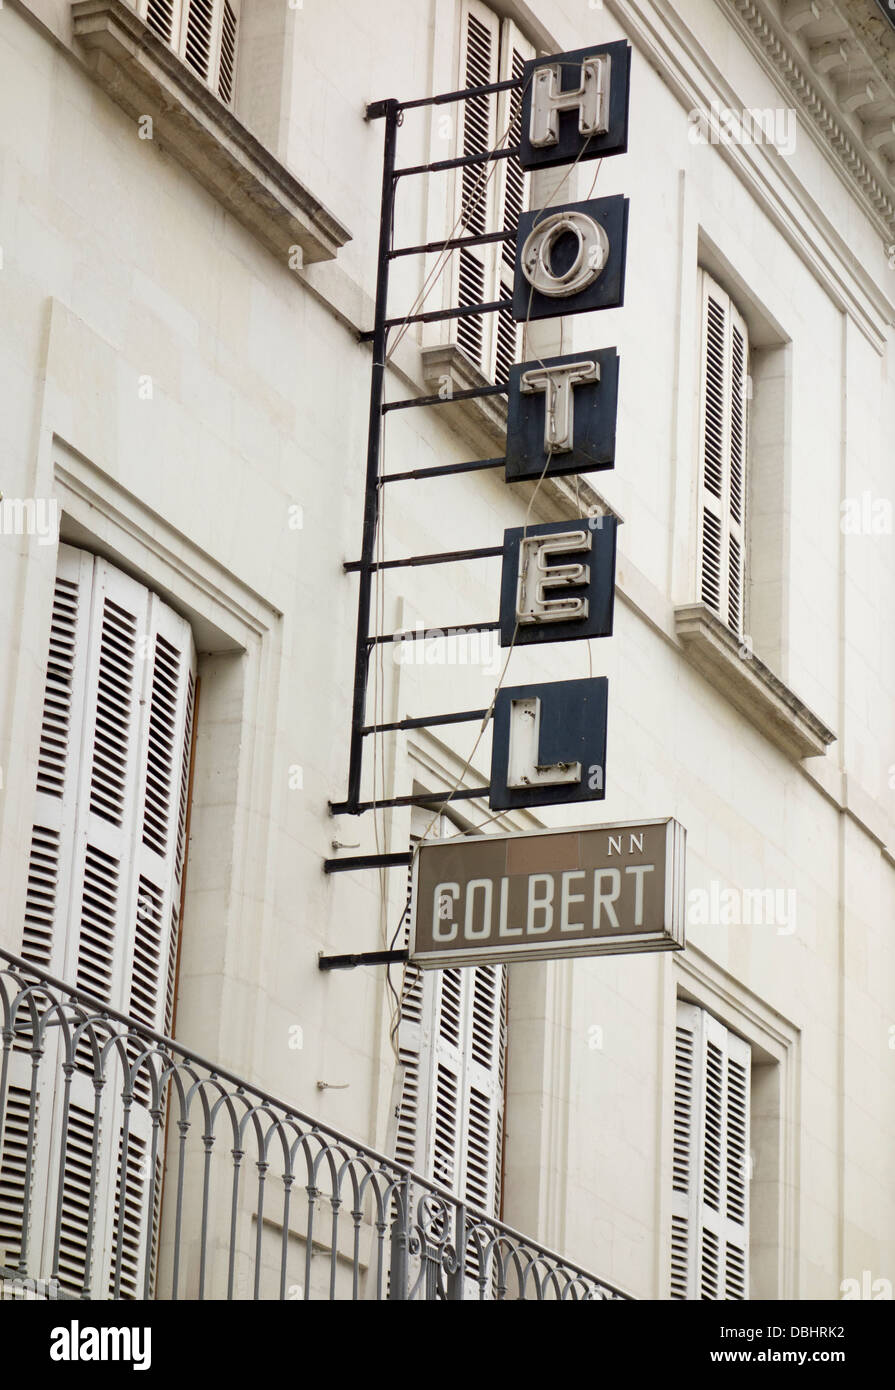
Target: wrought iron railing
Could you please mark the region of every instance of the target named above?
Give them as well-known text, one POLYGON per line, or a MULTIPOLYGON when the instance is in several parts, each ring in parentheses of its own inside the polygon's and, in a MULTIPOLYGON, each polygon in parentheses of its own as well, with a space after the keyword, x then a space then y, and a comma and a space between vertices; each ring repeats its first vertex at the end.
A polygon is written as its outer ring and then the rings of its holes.
POLYGON ((353 1299, 619 1299, 627 1295, 384 1156, 292 1108, 5 951, 0 953, 0 1298, 353 1299))

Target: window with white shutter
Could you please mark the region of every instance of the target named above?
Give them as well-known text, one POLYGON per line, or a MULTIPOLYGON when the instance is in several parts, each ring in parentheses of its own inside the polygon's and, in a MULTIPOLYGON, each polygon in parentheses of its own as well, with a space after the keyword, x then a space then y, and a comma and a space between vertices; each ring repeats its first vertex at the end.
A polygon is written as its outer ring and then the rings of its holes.
POLYGON ((683 1300, 746 1300, 749 1296, 749 1209, 751 1048, 704 1009, 679 999, 677 1007, 674 1077, 674 1103, 671 1262, 671 1298, 683 1300))
POLYGON ((152 31, 158 35, 225 104, 232 105, 234 92, 239 12, 239 0, 139 0, 138 12, 152 31))
MULTIPOLYGON (((399 1106, 396 1157, 427 1177, 434 1178, 479 1211, 499 1217, 503 1140, 507 983, 504 965, 421 971, 408 966, 398 1043, 404 1070, 403 1094, 399 1106)), ((419 840, 431 820, 432 810, 413 808, 412 841, 419 840)), ((443 838, 456 830, 444 816, 436 828, 443 838)))
MULTIPOLYGON (((189 624, 143 585, 91 554, 60 546, 50 637, 21 955, 157 1032, 171 1032, 190 760, 196 693, 196 654, 189 624)), ((111 1067, 99 1119, 89 1045, 83 1040, 72 1079, 61 1203, 60 1282, 74 1293, 88 1283, 94 1297, 111 1294, 114 1277, 112 1247, 123 1225, 120 1290, 123 1297, 142 1297, 158 1219, 160 1157, 153 1191, 150 1170, 152 1124, 148 1075, 138 1072, 131 1114, 123 1213, 121 1209, 121 1072, 111 1067), (97 1183, 92 1246, 88 1247, 91 1173, 96 1169, 97 1183)), ((60 1041, 51 1042, 40 1065, 36 1161, 32 1184, 31 1262, 42 1278, 51 1272, 63 1111, 60 1041)), ((0 1248, 9 1264, 16 1253, 11 1203, 0 1189, 0 1248)), ((28 1094, 30 1059, 23 1044, 14 1055, 13 1085, 28 1094)), ((2 1139, 4 1168, 21 1126, 20 1108, 11 1110, 2 1139)))
POLYGON ((749 347, 747 326, 728 295, 703 270, 701 274, 702 334, 700 411, 699 526, 699 596, 738 637, 742 634, 744 621, 746 537, 746 480, 748 433, 749 347))
MULTIPOLYGON (((528 206, 528 178, 515 158, 465 166, 458 171, 454 217, 463 217, 455 235, 476 235, 516 227, 521 212, 528 206)), ((521 76, 524 61, 535 56, 535 50, 510 20, 502 20, 479 0, 464 0, 462 15, 460 87, 487 85, 521 76)), ((520 89, 470 98, 458 105, 460 123, 458 153, 465 156, 519 143, 522 93, 520 89)), ((515 255, 515 240, 459 249, 454 255, 456 283, 455 303, 461 307, 511 298, 515 255)), ((505 381, 511 363, 518 360, 520 331, 509 310, 496 314, 476 315, 455 320, 456 342, 488 379, 505 381)))

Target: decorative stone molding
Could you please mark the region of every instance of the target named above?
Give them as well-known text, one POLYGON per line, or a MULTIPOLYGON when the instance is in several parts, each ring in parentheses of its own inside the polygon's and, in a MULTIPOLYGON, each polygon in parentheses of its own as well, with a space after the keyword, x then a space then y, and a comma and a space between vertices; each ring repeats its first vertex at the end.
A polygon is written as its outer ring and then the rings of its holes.
POLYGON ((835 740, 835 735, 757 656, 741 657, 739 642, 727 626, 703 603, 696 603, 675 608, 675 632, 690 663, 747 718, 789 756, 796 759, 823 755, 828 745, 835 740))
POLYGON ((177 158, 229 213, 257 237, 271 251, 287 263, 294 246, 300 247, 304 264, 331 259, 350 238, 350 232, 240 123, 233 113, 127 5, 118 0, 81 0, 72 6, 73 34, 85 55, 88 69, 100 85, 135 121, 148 114, 153 120, 153 139, 177 158))
POLYGON ((895 178, 878 142, 879 125, 895 113, 895 65, 884 54, 879 41, 868 45, 865 30, 856 20, 856 10, 869 10, 868 0, 855 0, 840 7, 831 3, 812 7, 800 3, 781 6, 782 18, 777 21, 767 0, 718 0, 734 17, 764 61, 785 84, 805 117, 809 118, 838 160, 886 239, 895 240, 895 178), (877 107, 867 125, 862 126, 860 136, 853 128, 848 114, 877 107), (870 161, 862 154, 861 147, 870 154, 870 161))
MULTIPOLYGON (((421 358, 423 380, 429 391, 449 398, 455 393, 488 386, 492 384, 456 343, 422 347, 421 358)), ((507 411, 507 398, 501 394, 458 401, 445 408, 450 412, 450 425, 460 429, 473 446, 503 453, 505 446, 507 411)))

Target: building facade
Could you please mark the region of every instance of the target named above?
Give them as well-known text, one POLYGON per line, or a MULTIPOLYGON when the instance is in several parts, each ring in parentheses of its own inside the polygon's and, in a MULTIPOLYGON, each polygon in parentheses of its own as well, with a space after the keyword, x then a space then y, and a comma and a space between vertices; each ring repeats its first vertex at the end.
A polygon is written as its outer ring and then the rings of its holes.
POLYGON ((2 466, 0 512, 0 881, 5 1070, 0 1092, 0 1267, 89 1296, 324 1297, 415 1291, 500 1295, 502 1276, 467 1252, 451 1266, 445 1209, 477 1212, 490 1240, 509 1227, 609 1291, 646 1299, 836 1299, 865 1284, 884 1297, 895 1268, 895 830, 895 662, 883 622, 895 585, 889 464, 895 431, 895 30, 875 0, 430 0, 320 1, 8 0, 2 9, 2 466), (364 800, 405 804, 342 815, 348 763, 361 535, 383 159, 382 121, 365 117, 366 104, 497 85, 498 92, 405 110, 397 138, 399 169, 477 154, 516 139, 523 63, 623 38, 633 48, 628 153, 527 175, 513 158, 400 178, 391 248, 514 227, 521 212, 621 192, 631 199, 623 307, 520 325, 504 310, 403 325, 403 316, 504 301, 512 281, 512 241, 393 259, 385 400, 437 399, 384 416, 382 472, 400 475, 504 455, 506 398, 460 393, 504 381, 511 363, 615 345, 621 362, 615 469, 509 485, 499 469, 400 478, 380 488, 379 560, 501 545, 504 529, 575 517, 619 520, 613 637, 502 650, 496 639, 499 557, 376 571, 373 631, 406 636, 373 648, 366 725, 488 706, 498 683, 609 677, 608 753, 604 804, 491 813, 486 793, 491 729, 476 722, 386 731, 365 738, 364 800), (321 972, 317 956, 393 949, 406 939, 407 867, 324 872, 324 860, 404 852, 424 837, 671 816, 687 829, 687 945, 685 951, 421 972, 395 965, 321 972), (406 1168, 429 1197, 431 1263, 391 1235, 406 1168), (151 1067, 144 1029, 177 1041, 178 1068, 151 1067))

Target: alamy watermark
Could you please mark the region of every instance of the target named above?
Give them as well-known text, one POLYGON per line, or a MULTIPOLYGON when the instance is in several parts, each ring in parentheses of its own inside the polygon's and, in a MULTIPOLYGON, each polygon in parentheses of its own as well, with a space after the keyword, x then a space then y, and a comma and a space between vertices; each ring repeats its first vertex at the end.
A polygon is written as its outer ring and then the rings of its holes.
POLYGON ((843 1279, 840 1285, 840 1291, 843 1301, 855 1300, 878 1301, 891 1301, 893 1297, 892 1282, 884 1278, 874 1278, 871 1271, 866 1269, 862 1271, 860 1280, 856 1278, 849 1278, 843 1279))
POLYGON ((12 498, 0 497, 0 536, 37 536, 39 545, 57 545, 59 537, 59 511, 57 499, 51 498, 12 498))
POLYGON ((712 101, 709 108, 694 108, 688 114, 688 141, 695 145, 772 145, 781 154, 788 157, 796 151, 796 111, 792 108, 745 108, 738 110, 728 108, 717 101, 712 101))
POLYGON ((714 926, 774 926, 777 935, 792 935, 796 930, 797 912, 795 888, 743 889, 723 886, 716 880, 712 880, 707 888, 694 888, 687 893, 687 926, 707 925, 714 926))
POLYGON ((393 636, 392 658, 397 665, 479 666, 486 675, 499 675, 502 664, 499 636, 496 632, 461 629, 450 631, 432 628, 400 631, 393 636))
POLYGON ((57 1278, 43 1279, 25 1276, 0 1277, 0 1301, 14 1300, 45 1301, 58 1299, 60 1286, 57 1278))

